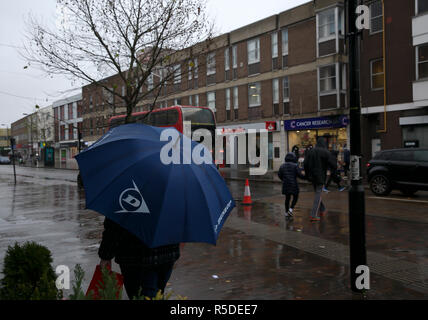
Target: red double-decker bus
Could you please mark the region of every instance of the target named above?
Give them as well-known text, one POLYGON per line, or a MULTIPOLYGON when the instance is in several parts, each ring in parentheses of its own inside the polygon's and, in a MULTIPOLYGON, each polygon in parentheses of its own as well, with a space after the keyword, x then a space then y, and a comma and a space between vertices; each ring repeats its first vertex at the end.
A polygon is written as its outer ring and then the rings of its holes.
MULTIPOLYGON (((155 109, 147 115, 148 111, 132 113, 130 123, 141 123, 153 126, 162 127, 175 127, 179 132, 183 133, 184 121, 191 121, 191 130, 192 132, 198 129, 208 129, 211 133, 212 137, 215 137, 216 122, 214 114, 211 109, 206 107, 184 106, 173 106, 160 109, 155 109)), ((112 117, 109 121, 109 127, 112 128, 125 123, 126 114, 112 117)))

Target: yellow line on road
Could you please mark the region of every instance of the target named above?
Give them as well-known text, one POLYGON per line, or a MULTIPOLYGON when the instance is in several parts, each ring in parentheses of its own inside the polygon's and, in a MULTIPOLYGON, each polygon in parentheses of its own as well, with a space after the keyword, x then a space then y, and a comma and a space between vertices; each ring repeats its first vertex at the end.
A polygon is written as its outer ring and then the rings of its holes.
POLYGON ((420 200, 406 199, 395 198, 383 197, 369 197, 367 198, 373 199, 386 200, 390 200, 406 202, 412 202, 423 203, 427 203, 428 205, 428 201, 424 200, 420 200))

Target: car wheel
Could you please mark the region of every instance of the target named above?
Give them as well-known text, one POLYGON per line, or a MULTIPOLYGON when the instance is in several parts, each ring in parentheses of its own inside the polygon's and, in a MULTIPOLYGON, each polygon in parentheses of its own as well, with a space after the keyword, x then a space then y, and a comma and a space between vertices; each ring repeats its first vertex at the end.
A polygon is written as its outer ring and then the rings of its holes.
POLYGON ((412 196, 419 190, 413 189, 408 188, 406 189, 401 189, 400 191, 406 196, 412 196))
POLYGON ((382 175, 376 175, 371 179, 370 184, 371 191, 376 195, 380 196, 384 196, 388 195, 391 191, 389 179, 386 176, 382 175))

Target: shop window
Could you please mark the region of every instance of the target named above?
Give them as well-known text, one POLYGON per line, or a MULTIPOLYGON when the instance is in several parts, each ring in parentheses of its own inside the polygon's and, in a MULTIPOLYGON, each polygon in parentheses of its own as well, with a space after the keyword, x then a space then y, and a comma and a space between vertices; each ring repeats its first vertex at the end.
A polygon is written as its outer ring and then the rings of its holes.
POLYGON ((370 32, 371 34, 375 33, 380 32, 383 30, 383 15, 382 2, 379 0, 377 0, 370 5, 370 32))
POLYGON ((371 89, 374 90, 382 90, 384 86, 384 78, 383 63, 383 59, 376 59, 378 60, 371 61, 371 89))
POLYGON ((428 44, 423 44, 425 45, 418 46, 417 49, 417 79, 424 79, 428 78, 428 44))

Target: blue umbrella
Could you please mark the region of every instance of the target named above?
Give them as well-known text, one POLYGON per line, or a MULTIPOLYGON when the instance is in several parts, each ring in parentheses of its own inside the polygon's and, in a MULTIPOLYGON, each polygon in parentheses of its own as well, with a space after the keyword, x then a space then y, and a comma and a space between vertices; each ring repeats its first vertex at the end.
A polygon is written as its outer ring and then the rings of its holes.
POLYGON ((185 242, 204 242, 215 244, 225 220, 236 205, 230 192, 215 166, 211 163, 190 162, 189 151, 204 155, 211 154, 202 144, 196 143, 172 128, 160 128, 139 124, 127 124, 112 129, 90 147, 76 156, 85 190, 86 198, 86 207, 104 215, 140 238, 150 248, 164 245, 185 242), (162 141, 161 136, 164 129, 173 133, 168 141, 162 141), (166 165, 165 154, 176 160, 166 165), (173 154, 180 156, 174 158, 173 154))

